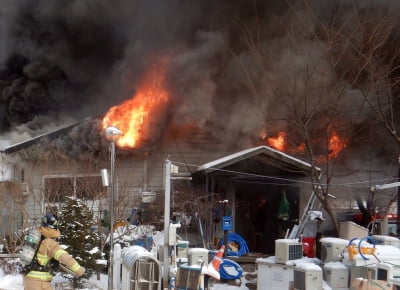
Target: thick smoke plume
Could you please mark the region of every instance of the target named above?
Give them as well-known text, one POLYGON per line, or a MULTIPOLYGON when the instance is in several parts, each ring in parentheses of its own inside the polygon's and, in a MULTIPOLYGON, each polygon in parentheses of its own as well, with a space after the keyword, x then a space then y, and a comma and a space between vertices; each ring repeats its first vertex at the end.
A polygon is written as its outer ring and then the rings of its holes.
POLYGON ((288 8, 279 1, 139 1, 119 0, 115 1, 97 0, 53 1, 45 0, 35 1, 27 0, 17 1, 2 1, 0 20, 0 60, 1 64, 0 79, 0 131, 6 139, 12 138, 14 143, 64 124, 87 117, 102 117, 110 106, 132 97, 137 83, 156 57, 165 56, 171 59, 169 81, 175 106, 171 108, 178 123, 191 122, 202 124, 208 123, 236 139, 260 126, 263 117, 257 112, 250 117, 244 112, 255 107, 239 80, 243 78, 233 60, 233 47, 241 53, 245 50, 239 22, 257 34, 257 21, 264 22, 270 14, 277 18, 288 8), (224 124, 231 124, 232 128, 223 128, 224 124), (248 122, 242 123, 244 116, 248 122))
MULTIPOLYGON (((320 60, 317 82, 320 87, 334 78, 335 74, 322 59, 321 47, 324 42, 314 36, 320 23, 330 25, 330 19, 336 15, 344 15, 356 5, 368 5, 381 9, 398 9, 389 1, 330 1, 226 0, 222 1, 144 0, 63 0, 59 1, 43 0, 2 0, 0 11, 0 132, 3 138, 15 143, 87 117, 102 118, 110 107, 132 97, 141 78, 157 58, 164 57, 169 58, 168 79, 168 88, 173 101, 168 114, 159 114, 165 118, 153 123, 164 124, 154 129, 166 128, 171 124, 183 125, 192 124, 206 128, 216 137, 227 143, 250 145, 251 140, 255 140, 263 129, 273 130, 280 126, 284 129, 290 117, 285 108, 285 96, 294 93, 289 87, 274 86, 273 83, 288 84, 307 69, 303 59, 320 60), (289 49, 294 43, 296 47, 295 53, 289 49)), ((330 102, 329 92, 310 93, 310 102, 315 105, 330 102)), ((345 107, 351 107, 354 100, 360 97, 356 92, 351 92, 345 107)), ((359 119, 359 124, 369 119, 371 115, 366 115, 359 119)), ((298 83, 296 89, 303 90, 306 83, 298 83)))

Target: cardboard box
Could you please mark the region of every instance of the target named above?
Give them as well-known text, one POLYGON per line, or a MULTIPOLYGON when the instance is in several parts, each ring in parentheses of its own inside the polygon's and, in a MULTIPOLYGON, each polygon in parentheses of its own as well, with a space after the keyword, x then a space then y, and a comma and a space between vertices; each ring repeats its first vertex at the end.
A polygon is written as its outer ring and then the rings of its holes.
POLYGON ((353 290, 383 290, 381 289, 388 290, 394 290, 396 289, 392 282, 387 281, 370 279, 356 278, 351 285, 353 290))

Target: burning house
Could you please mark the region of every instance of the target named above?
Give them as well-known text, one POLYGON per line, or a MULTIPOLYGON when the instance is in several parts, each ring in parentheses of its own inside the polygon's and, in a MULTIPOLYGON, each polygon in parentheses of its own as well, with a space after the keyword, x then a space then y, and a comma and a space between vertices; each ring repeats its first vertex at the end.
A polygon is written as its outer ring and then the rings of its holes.
MULTIPOLYGON (((109 142, 104 137, 104 129, 113 125, 124 133, 116 142, 117 219, 127 219, 134 208, 141 208, 143 221, 162 226, 163 163, 169 159, 193 180, 174 183, 172 205, 173 220, 189 221, 188 215, 203 213, 208 222, 202 237, 210 244, 218 229, 221 215, 216 203, 220 198, 229 200, 228 211, 234 216, 234 229, 246 237, 246 219, 261 220, 253 216, 256 201, 265 202, 267 216, 260 218, 273 221, 272 240, 290 223, 299 218, 310 190, 307 178, 309 169, 319 167, 324 175, 321 185, 338 197, 332 208, 350 208, 356 194, 382 210, 393 197, 392 192, 371 197, 371 186, 397 177, 396 140, 390 137, 377 120, 374 103, 388 105, 386 100, 365 101, 371 96, 393 96, 390 89, 384 93, 372 91, 385 86, 368 82, 375 79, 366 70, 380 65, 361 65, 351 49, 359 45, 357 35, 369 35, 370 27, 382 27, 374 24, 352 34, 361 22, 351 16, 370 19, 380 10, 357 4, 363 15, 350 15, 354 8, 325 1, 306 5, 302 0, 292 4, 280 1, 226 1, 155 1, 97 1, 37 2, 8 0, 2 7, 1 27, 0 112, 2 195, 9 197, 13 191, 13 208, 2 199, 3 214, 20 211, 19 218, 10 218, 19 225, 39 217, 46 209, 58 209, 67 194, 92 201, 91 206, 101 214, 106 209, 107 189, 102 186, 100 170, 109 167, 109 142), (282 224, 277 218, 276 207, 286 198, 291 212, 282 213, 282 224), (332 44, 327 40, 342 35, 332 44), (87 115, 97 117, 82 121, 87 115), (10 180, 17 186, 8 187, 10 180), (355 75, 363 78, 348 79, 355 75)), ((200 219, 182 228, 188 232, 206 222, 200 219)), ((393 100, 382 112, 397 112, 398 101, 393 100)), ((385 42, 385 52, 395 51, 396 41, 385 42)), ((391 75, 395 70, 389 67, 388 79, 397 79, 391 75)), ((380 1, 371 1, 372 7, 381 7, 380 1)), ((248 241, 257 251, 257 241, 248 241)), ((272 251, 269 245, 260 251, 272 251)), ((260 237, 266 234, 260 229, 260 237)))
MULTIPOLYGON (((3 164, 13 172, 7 180, 14 182, 23 189, 15 194, 20 199, 12 202, 13 207, 18 206, 18 210, 12 211, 5 210, 4 215, 23 216, 14 220, 13 228, 24 227, 33 223, 47 211, 60 211, 66 196, 73 196, 86 201, 102 220, 108 219, 108 202, 110 194, 102 184, 100 169, 110 167, 110 144, 103 134, 108 126, 115 126, 123 133, 115 142, 116 149, 115 172, 115 217, 118 221, 130 219, 134 212, 139 213, 141 222, 154 225, 157 229, 162 230, 163 210, 163 198, 165 179, 163 164, 168 158, 185 174, 192 180, 174 181, 171 202, 172 220, 183 223, 182 233, 190 237, 192 245, 210 245, 221 236, 221 221, 223 214, 234 217, 233 229, 248 239, 252 251, 272 252, 275 239, 284 235, 287 229, 297 222, 301 209, 311 191, 311 187, 297 182, 310 174, 312 166, 300 160, 267 146, 253 146, 266 144, 258 135, 254 140, 242 137, 236 145, 226 141, 235 137, 226 131, 217 135, 197 122, 189 119, 181 123, 178 117, 183 115, 178 111, 173 117, 171 108, 178 106, 167 85, 168 60, 161 58, 150 67, 136 87, 131 98, 109 108, 102 118, 84 120, 4 148, 1 152, 3 164), (277 210, 282 199, 289 205, 281 219, 277 210), (221 212, 220 200, 229 200, 227 212, 221 212), (259 209, 260 213, 257 217, 253 211, 263 199, 268 203, 259 209), (252 234, 257 229, 257 238, 252 234)), ((4 229, 3 235, 12 234, 4 229)))
MULTIPOLYGON (((224 144, 213 143, 208 135, 195 129, 168 132, 155 150, 142 152, 117 148, 115 173, 116 177, 116 220, 126 220, 135 208, 141 212, 141 219, 143 223, 154 225, 158 230, 162 230, 164 186, 164 162, 168 159, 192 180, 174 180, 171 204, 171 219, 183 224, 182 234, 190 235, 193 245, 212 244, 216 238, 221 238, 221 220, 224 215, 233 216, 233 230, 248 239, 252 251, 269 252, 273 251, 273 242, 278 237, 282 237, 287 229, 297 222, 301 210, 312 189, 297 180, 307 180, 312 166, 268 146, 252 147, 238 152, 226 151, 224 144), (267 200, 267 207, 262 209, 266 216, 254 216, 258 201, 267 200), (279 205, 283 199, 287 199, 289 206, 285 217, 279 217, 279 205), (264 237, 263 247, 256 239, 253 232, 259 223, 260 238, 264 237), (223 212, 219 200, 229 200, 227 212, 223 212)), ((16 186, 25 187, 13 195, 22 197, 19 203, 13 202, 14 212, 5 209, 4 216, 23 213, 22 218, 13 220, 16 224, 27 226, 42 216, 45 211, 59 211, 65 197, 71 195, 87 201, 93 209, 101 214, 108 210, 107 203, 108 197, 107 190, 101 184, 101 169, 109 167, 107 146, 99 156, 93 156, 94 152, 73 156, 72 152, 60 151, 54 147, 62 138, 65 142, 73 135, 73 131, 97 125, 92 119, 63 129, 4 149, 2 153, 3 164, 9 165, 15 178, 9 178, 16 186)), ((75 139, 75 146, 85 146, 75 139)), ((99 129, 99 139, 104 139, 99 129)))

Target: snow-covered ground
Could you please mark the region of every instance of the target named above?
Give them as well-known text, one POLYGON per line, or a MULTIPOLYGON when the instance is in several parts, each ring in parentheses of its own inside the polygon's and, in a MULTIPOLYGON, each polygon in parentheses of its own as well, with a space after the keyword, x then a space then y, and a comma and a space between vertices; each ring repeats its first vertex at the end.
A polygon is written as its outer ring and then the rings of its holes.
MULTIPOLYGON (((244 269, 241 278, 234 280, 235 284, 230 286, 229 284, 216 282, 209 290, 220 290, 224 289, 231 290, 250 290, 246 285, 250 284, 255 285, 257 282, 257 267, 250 267, 250 269, 244 269), (246 279, 253 279, 250 281, 246 279)), ((0 290, 23 290, 23 277, 21 274, 5 275, 2 270, 0 267, 0 290)), ((108 289, 108 275, 101 275, 101 279, 97 281, 94 277, 90 279, 89 278, 90 284, 84 285, 85 289, 108 289), (96 287, 92 285, 98 285, 96 287)), ((293 263, 297 265, 305 265, 302 267, 318 267, 313 258, 308 258, 304 257, 298 260, 288 261, 287 264, 293 263)), ((153 241, 155 245, 163 245, 164 234, 160 232, 153 235, 153 241)), ((65 283, 69 281, 61 276, 55 276, 52 282, 53 289, 55 289, 56 285, 60 283, 65 283)), ((275 257, 272 256, 267 258, 259 258, 257 262, 275 263, 275 257)), ((332 290, 324 280, 322 290, 332 290)), ((133 234, 133 238, 138 238, 136 231, 131 231, 131 237, 133 234)), ((119 236, 129 237, 129 235, 119 233, 119 236)), ((231 277, 235 277, 236 273, 232 273, 231 277)))
MULTIPOLYGON (((117 229, 114 233, 114 239, 119 240, 123 238, 122 242, 127 242, 141 238, 147 234, 148 230, 146 227, 142 226, 137 227, 129 225, 126 227, 121 227, 117 229)), ((4 274, 0 267, 0 290, 23 290, 23 278, 21 274, 7 275, 4 274)), ((246 280, 245 275, 245 271, 240 279, 240 286, 234 286, 228 285, 224 283, 217 283, 213 286, 213 290, 225 289, 230 290, 248 290, 249 288, 245 286, 248 281, 246 280)), ((108 289, 108 275, 102 275, 100 281, 96 280, 95 278, 91 278, 89 281, 93 282, 93 284, 98 285, 98 288, 88 285, 88 288, 83 289, 108 289)), ((155 246, 153 249, 158 247, 156 245, 163 245, 164 241, 164 232, 157 232, 153 234, 153 242, 155 246)), ((57 283, 67 282, 69 281, 60 276, 55 276, 52 282, 52 286, 54 289, 57 283)))
MULTIPOLYGON (((0 268, 0 290, 22 290, 23 288, 22 275, 4 275, 0 268)), ((249 288, 245 286, 245 280, 243 276, 241 286, 233 286, 225 284, 217 283, 214 285, 213 289, 218 290, 226 289, 227 290, 248 290, 249 288)), ((93 280, 101 287, 97 288, 84 288, 84 290, 89 290, 89 289, 93 290, 98 289, 108 289, 108 279, 107 275, 102 275, 100 281, 93 280)), ((60 276, 56 276, 52 282, 53 289, 56 283, 66 282, 66 280, 60 276)))
MULTIPOLYGON (((14 275, 5 275, 0 268, 0 290, 22 290, 23 288, 22 275, 18 274, 14 275)), ((230 285, 223 283, 215 283, 211 290, 250 290, 246 285, 247 281, 245 277, 245 271, 240 279, 241 281, 240 285, 236 286, 230 285)), ((90 278, 90 281, 95 282, 95 284, 100 286, 98 288, 91 286, 87 286, 91 288, 83 288, 83 290, 93 290, 97 289, 99 290, 108 288, 108 275, 101 275, 100 281, 95 280, 90 278)), ((52 282, 53 289, 57 283, 67 282, 68 281, 60 276, 55 276, 52 282)), ((324 280, 323 286, 323 290, 332 290, 324 280)))

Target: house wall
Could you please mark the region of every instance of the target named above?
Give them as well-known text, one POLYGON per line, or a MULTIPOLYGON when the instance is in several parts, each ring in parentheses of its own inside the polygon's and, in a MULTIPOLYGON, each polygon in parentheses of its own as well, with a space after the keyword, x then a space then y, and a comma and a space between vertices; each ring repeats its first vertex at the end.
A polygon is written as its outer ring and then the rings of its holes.
POLYGON ((9 181, 24 182, 24 176, 25 178, 23 167, 18 163, 13 162, 13 161, 8 159, 6 155, 4 153, 0 153, 0 182, 3 181, 9 181))
MULTIPOLYGON (((178 166, 181 173, 192 173, 201 165, 239 151, 244 148, 226 148, 226 145, 215 142, 210 137, 203 133, 197 132, 190 134, 186 132, 169 132, 161 142, 157 148, 148 152, 133 150, 131 154, 116 148, 115 174, 116 194, 115 199, 120 208, 116 215, 116 219, 126 219, 133 208, 142 208, 145 213, 152 213, 151 217, 155 222, 161 220, 164 207, 163 201, 164 187, 164 164, 167 159, 171 160, 174 165, 178 166), (144 190, 156 192, 156 202, 148 204, 142 202, 142 194, 144 190)), ((26 202, 27 219, 31 222, 38 221, 44 212, 43 185, 43 179, 44 175, 65 174, 81 174, 87 172, 87 164, 82 163, 68 164, 67 159, 61 162, 48 161, 40 166, 31 164, 28 162, 21 165, 25 168, 26 178, 29 182, 29 195, 26 202)), ((105 156, 100 156, 103 160, 97 164, 92 173, 100 173, 102 168, 110 169, 110 162, 106 151, 105 156)), ((309 190, 304 190, 304 198, 302 191, 299 208, 301 213, 308 199, 309 190)), ((230 199, 233 209, 235 200, 234 191, 228 191, 232 194, 230 199)), ((217 225, 217 232, 221 234, 220 225, 217 225)))
POLYGON ((2 241, 5 237, 6 239, 11 242, 15 241, 13 236, 16 234, 17 236, 19 235, 18 231, 21 229, 22 223, 22 216, 23 212, 21 210, 21 196, 16 196, 19 190, 19 186, 13 182, 5 181, 0 183, 0 244, 3 244, 2 241))
POLYGON ((162 218, 162 213, 164 209, 164 205, 163 200, 158 200, 157 204, 148 205, 141 202, 141 191, 144 190, 155 192, 158 198, 162 198, 164 194, 164 181, 165 177, 164 164, 168 158, 174 165, 179 167, 179 173, 193 173, 200 165, 232 153, 237 150, 228 150, 221 144, 214 144, 213 149, 210 149, 209 138, 205 136, 194 135, 193 138, 185 136, 169 136, 162 141, 157 149, 151 152, 142 153, 128 158, 120 156, 117 150, 116 171, 116 175, 119 181, 119 187, 120 195, 124 195, 128 194, 129 199, 125 208, 120 210, 120 218, 124 218, 134 207, 142 207, 145 214, 152 210, 156 212, 152 217, 155 223, 162 218))
POLYGON ((12 180, 12 175, 13 169, 10 164, 3 161, 3 163, 0 158, 0 182, 3 181, 8 181, 12 180))
MULTIPOLYGON (((169 132, 156 149, 146 152, 133 150, 131 155, 116 147, 115 174, 115 181, 116 187, 115 196, 121 207, 116 218, 125 219, 132 208, 140 206, 142 201, 142 191, 154 191, 159 196, 164 194, 164 164, 168 157, 178 167, 180 172, 194 172, 199 165, 232 153, 235 149, 227 150, 224 144, 218 144, 211 142, 209 137, 203 133, 188 134, 179 132, 169 132)), ((45 160, 39 163, 33 155, 22 162, 17 153, 8 154, 7 159, 11 161, 6 166, 12 171, 3 171, 3 176, 10 179, 14 178, 12 170, 17 165, 25 171, 24 182, 29 187, 25 205, 26 213, 25 219, 27 223, 31 224, 39 220, 45 210, 43 194, 44 190, 44 177, 57 175, 64 176, 88 173, 87 164, 66 160, 57 161, 53 160, 45 160)), ((105 152, 105 156, 101 156, 96 168, 92 168, 92 173, 100 174, 101 168, 106 168, 110 171, 109 153, 105 152)))

